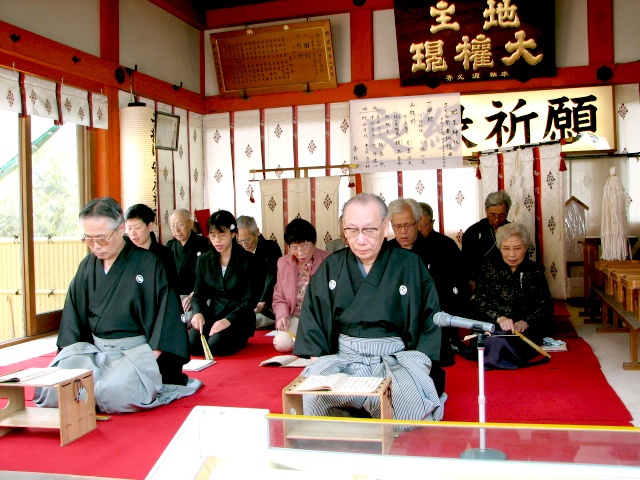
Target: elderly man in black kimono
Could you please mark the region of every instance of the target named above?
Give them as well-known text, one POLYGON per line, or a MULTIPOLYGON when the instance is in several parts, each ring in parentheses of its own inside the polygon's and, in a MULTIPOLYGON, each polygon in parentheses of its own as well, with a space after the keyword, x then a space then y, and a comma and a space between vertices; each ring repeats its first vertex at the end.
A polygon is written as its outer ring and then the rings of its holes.
POLYGON ((173 253, 178 274, 176 288, 181 298, 183 308, 185 312, 191 312, 191 304, 196 278, 196 265, 199 256, 211 250, 211 246, 208 239, 195 233, 193 229, 194 225, 190 212, 182 207, 173 211, 169 218, 169 225, 174 238, 168 241, 166 245, 173 253))
POLYGON ((482 270, 482 263, 489 259, 501 260, 502 256, 496 243, 496 231, 503 225, 508 223, 507 218, 512 202, 506 191, 501 190, 488 194, 485 200, 485 209, 486 217, 469 227, 462 236, 462 254, 464 263, 467 268, 468 281, 472 291, 475 290, 475 283, 482 270))
MULTIPOLYGON (((422 221, 422 209, 419 203, 413 199, 399 198, 390 202, 388 209, 390 222, 395 238, 388 243, 392 246, 404 248, 412 251, 420 257, 435 283, 441 309, 450 314, 464 317, 468 317, 468 296, 466 286, 466 278, 461 273, 461 253, 454 241, 445 235, 431 231, 429 237, 422 236, 418 226, 422 221)), ((449 366, 455 363, 451 346, 459 347, 461 343, 458 329, 454 327, 444 327, 443 332, 443 347, 440 360, 443 366, 449 366)))
POLYGON ((275 241, 265 239, 261 233, 254 218, 250 216, 239 216, 237 220, 238 233, 235 241, 247 251, 254 254, 259 273, 261 284, 261 293, 258 302, 254 308, 254 312, 256 316, 256 328, 262 328, 275 324, 275 316, 272 309, 273 294, 277 279, 277 263, 282 254, 279 244, 275 241))
MULTIPOLYGON (((331 374, 341 372, 356 376, 391 377, 394 418, 412 420, 441 420, 443 415, 444 376, 440 377, 438 389, 430 374, 433 367, 440 372, 441 331, 433 322, 433 316, 440 308, 434 283, 420 258, 408 250, 389 247, 385 241, 389 225, 386 206, 380 198, 371 194, 359 194, 346 203, 343 212, 343 228, 350 247, 334 253, 325 260, 310 281, 301 310, 299 328, 293 353, 314 360, 303 372, 303 376, 331 374)), ((322 415, 367 414, 378 418, 380 414, 380 403, 370 397, 304 395, 304 412, 308 415, 322 415)))
MULTIPOLYGON (((60 350, 52 365, 64 368, 84 368, 94 371, 94 387, 96 406, 103 412, 129 412, 156 407, 193 393, 203 384, 199 380, 189 379, 181 373, 182 366, 189 358, 186 327, 180 320, 181 309, 177 295, 170 287, 162 262, 152 253, 137 247, 126 237, 122 210, 114 198, 104 197, 90 201, 80 214, 80 223, 85 233, 83 240, 91 251, 83 260, 69 288, 63 311, 57 343, 60 350)), ((38 406, 57 406, 56 390, 42 389, 35 392, 34 401, 38 406)))

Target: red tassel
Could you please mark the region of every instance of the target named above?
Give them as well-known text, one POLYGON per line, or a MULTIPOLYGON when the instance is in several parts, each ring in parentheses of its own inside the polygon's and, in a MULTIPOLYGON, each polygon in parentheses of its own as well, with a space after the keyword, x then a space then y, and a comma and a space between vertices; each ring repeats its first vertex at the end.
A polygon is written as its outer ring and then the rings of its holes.
POLYGON ((482 179, 481 172, 479 164, 476 169, 476 178, 480 180, 482 179))
POLYGON ((564 158, 565 158, 565 154, 561 152, 560 159, 559 171, 563 172, 568 170, 567 169, 566 164, 564 158))
POLYGON ((250 198, 249 198, 251 203, 255 203, 255 199, 254 198, 253 193, 251 193, 250 198))
POLYGON ((348 185, 349 188, 354 188, 356 186, 354 181, 353 181, 352 177, 350 177, 348 185))

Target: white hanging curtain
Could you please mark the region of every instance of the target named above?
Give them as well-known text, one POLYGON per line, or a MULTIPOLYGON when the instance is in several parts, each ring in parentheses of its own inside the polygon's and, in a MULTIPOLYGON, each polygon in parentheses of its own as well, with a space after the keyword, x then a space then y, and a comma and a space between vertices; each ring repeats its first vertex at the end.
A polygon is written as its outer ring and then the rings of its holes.
POLYGON ((108 129, 108 97, 105 95, 94 93, 90 93, 92 124, 93 128, 104 129, 108 129))
POLYGON ((60 89, 60 106, 61 104, 60 120, 64 122, 71 122, 80 125, 87 126, 91 126, 91 120, 89 102, 89 96, 87 91, 65 85, 62 85, 60 89))
POLYGON ((22 104, 20 87, 19 82, 19 73, 16 71, 3 68, 0 68, 0 109, 20 113, 22 113, 22 104))
POLYGON ((265 237, 278 241, 283 251, 285 251, 284 236, 284 227, 295 218, 301 218, 313 224, 316 229, 318 237, 317 248, 324 248, 327 238, 333 239, 338 238, 340 226, 338 221, 340 205, 339 193, 340 177, 321 177, 316 178, 304 178, 260 181, 262 212, 262 232, 265 237))
POLYGON ((56 83, 51 81, 29 75, 24 75, 24 86, 26 98, 26 114, 55 120, 59 120, 56 92, 56 83))
POLYGON ((288 213, 285 204, 285 184, 282 180, 275 179, 271 180, 261 180, 259 189, 261 194, 262 223, 261 232, 265 238, 274 240, 278 242, 282 251, 285 252, 284 233, 284 228, 288 222, 288 213))
MULTIPOLYGON (((260 114, 258 110, 234 112, 234 129, 233 134, 234 142, 232 147, 234 152, 233 175, 235 186, 235 208, 237 216, 246 215, 254 217, 258 225, 262 224, 260 204, 255 201, 260 195, 258 182, 252 182, 255 175, 249 171, 263 169, 263 163, 261 145, 260 114)), ((233 196, 229 196, 220 206, 210 205, 212 212, 220 208, 228 210, 233 213, 234 209, 232 202, 233 196)))
MULTIPOLYGON (((188 150, 188 143, 187 112, 182 109, 175 109, 174 113, 180 117, 178 147, 178 151, 171 151, 173 157, 174 179, 175 202, 177 208, 185 208, 193 214, 195 209, 191 204, 191 189, 190 168, 188 150)), ((169 107, 167 113, 172 113, 170 105, 165 107, 169 107)), ((159 110, 165 106, 158 105, 159 110)))
MULTIPOLYGON (((293 124, 292 107, 282 107, 280 108, 264 109, 264 135, 265 169, 290 168, 294 167, 293 134, 293 124)), ((264 178, 270 179, 283 178, 293 178, 296 174, 291 170, 280 172, 266 172, 264 178)), ((257 149, 261 147, 260 143, 257 143, 257 149)), ((262 169, 260 164, 256 169, 262 169)), ((261 173, 259 178, 263 178, 261 173)))
POLYGON ((212 213, 221 208, 229 209, 229 206, 233 207, 234 189, 234 180, 231 151, 230 120, 228 113, 205 115, 203 122, 204 147, 206 158, 206 197, 208 201, 208 206, 212 213))
POLYGON ((194 210, 205 209, 205 180, 204 169, 203 146, 203 116, 192 112, 188 112, 187 122, 188 128, 189 161, 191 172, 191 205, 194 210))
POLYGON ((338 220, 341 212, 341 204, 346 203, 340 197, 340 185, 343 183, 341 177, 317 177, 315 180, 315 225, 318 237, 317 244, 317 248, 323 248, 331 241, 339 238, 341 225, 338 220))
POLYGON ((567 299, 567 278, 564 223, 565 193, 564 183, 566 174, 561 169, 561 144, 555 144, 542 146, 535 148, 539 153, 540 172, 539 170, 540 186, 538 198, 540 203, 541 220, 537 232, 541 241, 543 251, 542 256, 542 261, 545 267, 548 284, 553 298, 562 299, 567 299))
MULTIPOLYGON (((298 166, 301 167, 321 166, 326 164, 327 155, 326 148, 325 121, 325 104, 303 106, 297 107, 297 130, 298 166)), ((308 177, 320 177, 325 176, 326 170, 321 169, 308 170, 308 177)))
MULTIPOLYGON (((461 168, 442 169, 442 188, 444 220, 444 232, 440 232, 454 239, 460 248, 463 231, 472 223, 471 219, 477 218, 477 210, 480 199, 479 185, 477 180, 475 166, 466 166, 461 168)), ((434 218, 438 218, 437 207, 437 195, 434 203, 427 202, 434 210, 434 218)), ((439 231, 439 220, 434 223, 434 229, 439 231)))

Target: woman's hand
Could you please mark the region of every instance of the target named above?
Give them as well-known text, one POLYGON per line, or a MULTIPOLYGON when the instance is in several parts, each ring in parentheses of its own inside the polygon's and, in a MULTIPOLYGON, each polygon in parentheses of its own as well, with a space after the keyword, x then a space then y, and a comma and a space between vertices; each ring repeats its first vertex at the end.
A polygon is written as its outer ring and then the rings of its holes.
POLYGON ((514 324, 513 320, 504 316, 500 316, 502 317, 498 317, 496 321, 499 325, 501 330, 504 331, 508 331, 513 333, 514 329, 514 324))
POLYGON ((518 332, 523 333, 529 326, 527 322, 522 320, 521 320, 514 323, 514 330, 518 332))
POLYGON ((197 313, 192 317, 191 321, 191 325, 202 334, 203 332, 203 328, 205 321, 204 317, 202 313, 197 313))
POLYGON ((218 333, 229 327, 231 325, 230 321, 225 318, 215 321, 211 329, 209 334, 210 336, 214 334, 218 333))
POLYGON ((289 329, 290 325, 290 317, 280 317, 276 322, 275 326, 276 330, 282 331, 286 331, 289 329))

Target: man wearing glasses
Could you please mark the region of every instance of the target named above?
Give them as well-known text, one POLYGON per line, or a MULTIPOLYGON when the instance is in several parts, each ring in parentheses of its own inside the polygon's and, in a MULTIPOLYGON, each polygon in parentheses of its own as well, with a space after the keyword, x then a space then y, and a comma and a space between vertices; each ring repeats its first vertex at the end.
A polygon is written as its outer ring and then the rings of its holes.
MULTIPOLYGON (((434 281, 438 293, 440 306, 442 310, 450 314, 464 317, 468 316, 468 295, 463 287, 466 280, 460 272, 461 266, 461 251, 452 239, 431 229, 429 237, 424 237, 420 231, 420 223, 427 223, 431 226, 432 212, 429 221, 424 221, 422 208, 418 202, 412 199, 399 198, 389 203, 389 219, 395 238, 389 242, 390 246, 399 247, 412 251, 420 257, 434 281)), ((440 362, 444 366, 449 366, 454 364, 452 345, 459 349, 460 343, 458 329, 453 327, 445 327, 443 331, 443 345, 440 362)))
POLYGON ((277 242, 265 239, 261 234, 256 222, 254 218, 249 216, 241 216, 237 218, 238 230, 238 234, 235 241, 247 251, 255 255, 256 263, 260 268, 260 279, 262 283, 262 291, 259 301, 254 310, 256 317, 256 328, 261 328, 275 324, 275 316, 272 310, 272 304, 274 288, 277 280, 277 263, 279 258, 282 257, 282 252, 277 242))
MULTIPOLYGON (((168 241, 166 246, 172 251, 175 261, 178 274, 178 279, 175 286, 181 298, 183 310, 191 314, 191 303, 196 277, 196 265, 199 256, 211 250, 211 245, 208 239, 195 233, 193 229, 194 224, 189 211, 183 208, 180 208, 173 211, 169 218, 169 225, 174 238, 168 241)), ((186 318, 189 319, 190 315, 186 318)))
MULTIPOLYGON (((444 391, 444 376, 431 377, 432 366, 440 360, 441 331, 433 322, 433 315, 440 310, 435 285, 424 265, 416 255, 404 249, 390 247, 385 240, 389 225, 387 207, 379 196, 363 193, 348 200, 343 209, 343 228, 349 247, 329 255, 310 280, 301 309, 299 326, 293 353, 315 361, 302 372, 303 376, 331 374, 341 372, 360 377, 390 377, 395 419, 416 420, 441 420, 443 415, 444 391)), ((372 397, 305 395, 303 406, 305 415, 329 415, 380 416, 380 404, 372 397)))
MULTIPOLYGON (((69 288, 63 311, 57 344, 60 350, 52 365, 64 368, 85 368, 94 371, 94 387, 96 406, 103 412, 129 412, 156 407, 193 393, 203 384, 199 380, 189 379, 182 373, 182 366, 189 358, 186 327, 180 321, 180 304, 174 290, 170 288, 167 276, 160 260, 150 251, 138 248, 124 235, 125 227, 122 209, 114 199, 106 197, 90 201, 79 215, 81 226, 85 232, 83 240, 91 251, 82 261, 69 288)), ((54 388, 37 390, 34 400, 38 406, 54 407, 57 403, 57 394, 54 388)))
POLYGON ((472 293, 475 289, 475 283, 484 261, 491 258, 501 260, 502 256, 496 244, 495 232, 503 225, 508 223, 507 217, 512 201, 506 191, 500 190, 489 194, 485 200, 485 209, 486 217, 469 227, 462 236, 462 253, 467 272, 469 283, 472 293))

